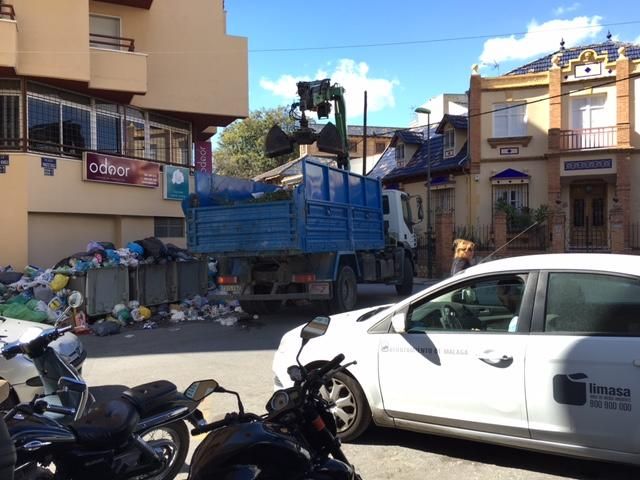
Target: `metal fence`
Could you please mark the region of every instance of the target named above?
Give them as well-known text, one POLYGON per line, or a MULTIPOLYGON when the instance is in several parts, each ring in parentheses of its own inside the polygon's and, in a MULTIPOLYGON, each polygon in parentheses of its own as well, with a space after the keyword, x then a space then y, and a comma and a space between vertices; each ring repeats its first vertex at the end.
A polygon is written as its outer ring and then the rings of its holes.
POLYGON ((476 251, 491 251, 495 249, 495 245, 492 225, 459 225, 454 228, 453 234, 454 239, 461 238, 473 241, 476 246, 476 251))
POLYGON ((508 249, 512 249, 532 251, 546 251, 550 244, 550 232, 548 227, 545 223, 541 225, 537 225, 519 236, 518 233, 509 234, 507 235, 508 249))

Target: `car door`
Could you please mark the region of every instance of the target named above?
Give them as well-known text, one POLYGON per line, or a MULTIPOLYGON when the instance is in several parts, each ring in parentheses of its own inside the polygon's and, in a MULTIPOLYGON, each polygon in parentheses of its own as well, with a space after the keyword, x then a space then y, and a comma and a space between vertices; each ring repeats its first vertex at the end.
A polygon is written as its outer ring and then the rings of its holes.
POLYGON ((534 314, 533 332, 530 339, 525 370, 527 402, 531 434, 534 439, 640 454, 640 279, 616 274, 568 272, 548 272, 541 276, 534 314))
POLYGON ((397 313, 406 317, 405 331, 401 333, 392 332, 383 336, 379 350, 379 379, 384 408, 388 414, 398 420, 432 424, 529 437, 525 405, 524 372, 524 360, 535 288, 536 273, 496 275, 465 280, 438 292, 417 299, 397 313), (498 299, 497 291, 500 281, 516 283, 523 287, 517 311, 509 313, 498 299))

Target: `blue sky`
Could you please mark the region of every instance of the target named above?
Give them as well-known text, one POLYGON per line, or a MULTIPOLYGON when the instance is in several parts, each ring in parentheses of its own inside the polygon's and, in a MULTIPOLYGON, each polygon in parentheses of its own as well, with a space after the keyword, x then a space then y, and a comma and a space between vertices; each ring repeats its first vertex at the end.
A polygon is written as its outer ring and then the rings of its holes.
POLYGON ((288 104, 295 101, 295 83, 299 80, 310 80, 328 77, 345 88, 349 124, 362 124, 363 92, 368 91, 368 125, 406 127, 413 119, 413 110, 428 99, 441 93, 464 93, 468 88, 471 65, 478 63, 484 76, 497 76, 557 49, 563 37, 567 47, 605 41, 608 29, 616 40, 640 43, 640 11, 636 0, 620 0, 611 3, 599 1, 477 1, 435 2, 431 0, 326 0, 322 1, 264 0, 225 0, 228 34, 248 37, 249 50, 249 110, 288 104))

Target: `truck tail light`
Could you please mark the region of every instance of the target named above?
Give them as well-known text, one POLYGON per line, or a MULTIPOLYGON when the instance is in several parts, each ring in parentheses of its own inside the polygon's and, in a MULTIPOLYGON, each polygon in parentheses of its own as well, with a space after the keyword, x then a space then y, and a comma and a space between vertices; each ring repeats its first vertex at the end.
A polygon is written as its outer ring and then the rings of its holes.
POLYGON ((230 276, 226 275, 228 276, 218 276, 217 279, 217 283, 220 285, 233 285, 238 284, 238 277, 236 276, 230 276))
POLYGON ((315 282, 316 278, 315 274, 307 273, 303 274, 294 274, 292 277, 292 282, 295 283, 310 283, 315 282))

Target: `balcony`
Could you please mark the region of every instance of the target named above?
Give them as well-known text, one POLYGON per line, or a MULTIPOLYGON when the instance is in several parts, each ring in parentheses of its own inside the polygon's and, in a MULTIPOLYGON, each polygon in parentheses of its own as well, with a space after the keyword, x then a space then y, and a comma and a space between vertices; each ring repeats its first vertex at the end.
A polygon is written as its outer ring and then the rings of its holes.
POLYGON ((135 43, 133 38, 116 37, 90 33, 90 88, 111 91, 128 92, 134 94, 143 94, 147 92, 147 54, 135 53, 135 43))
POLYGON ((17 51, 18 37, 17 24, 15 20, 15 12, 13 6, 8 4, 0 4, 0 68, 4 67, 15 68, 17 61, 17 51))
POLYGON ((604 127, 568 130, 549 130, 549 148, 563 151, 574 150, 590 150, 615 147, 617 146, 617 126, 604 127))
POLYGON ((109 3, 137 8, 147 9, 147 10, 151 8, 153 0, 97 0, 107 3, 109 3))

